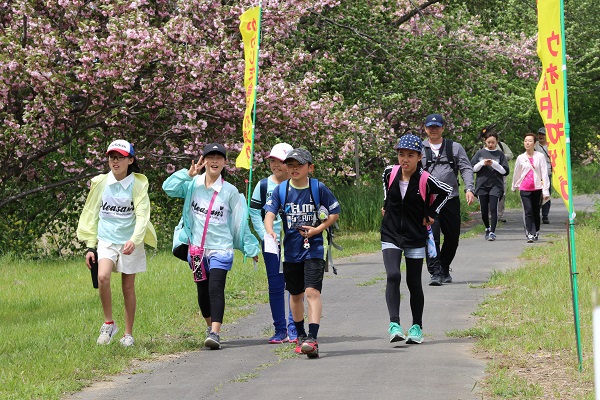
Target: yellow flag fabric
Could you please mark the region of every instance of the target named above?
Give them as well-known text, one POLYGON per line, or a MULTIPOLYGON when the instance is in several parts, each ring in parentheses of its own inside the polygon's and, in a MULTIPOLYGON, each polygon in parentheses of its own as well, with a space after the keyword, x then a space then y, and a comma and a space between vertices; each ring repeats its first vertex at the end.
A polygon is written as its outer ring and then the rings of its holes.
POLYGON ((243 134, 244 144, 241 152, 236 160, 236 167, 250 169, 252 154, 252 147, 254 131, 252 113, 256 96, 255 82, 258 71, 257 58, 259 42, 259 29, 260 7, 254 7, 244 12, 240 18, 241 21, 239 27, 242 37, 244 45, 245 70, 244 77, 244 84, 246 96, 246 108, 243 121, 243 134))
POLYGON ((561 196, 568 210, 569 208, 569 200, 566 147, 565 124, 566 120, 564 84, 566 71, 563 67, 563 40, 561 27, 560 0, 538 0, 537 4, 538 20, 538 33, 537 52, 542 64, 542 72, 536 90, 536 103, 546 129, 548 148, 552 166, 552 185, 561 196))

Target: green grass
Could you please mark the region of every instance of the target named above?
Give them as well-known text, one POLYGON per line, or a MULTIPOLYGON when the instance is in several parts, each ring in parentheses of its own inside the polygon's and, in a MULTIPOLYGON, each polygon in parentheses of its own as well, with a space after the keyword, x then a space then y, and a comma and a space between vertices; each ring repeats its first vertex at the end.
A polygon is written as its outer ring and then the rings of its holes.
POLYGON ((567 242, 566 238, 558 238, 547 245, 530 247, 523 256, 524 264, 521 268, 504 272, 495 272, 485 286, 503 289, 500 294, 486 298, 475 314, 480 318, 475 327, 461 332, 452 332, 452 336, 471 336, 477 338, 477 348, 493 361, 488 364, 488 378, 483 382, 487 398, 559 398, 593 399, 592 329, 590 316, 592 312, 592 293, 600 281, 600 273, 597 268, 596 240, 600 223, 600 211, 589 216, 587 226, 577 227, 576 235, 577 241, 578 292, 583 359, 583 373, 578 372, 576 344, 573 320, 573 306, 571 294, 567 242))
POLYGON ((598 183, 600 180, 600 164, 596 163, 591 163, 585 166, 579 165, 573 165, 572 172, 572 185, 574 195, 583 194, 587 194, 600 193, 600 187, 598 183))
MULTIPOLYGON (((89 270, 85 267, 83 259, 71 260, 25 261, 9 256, 0 259, 0 302, 0 399, 59 399, 65 393, 78 391, 92 382, 122 371, 128 367, 134 359, 149 359, 157 355, 201 349, 205 334, 205 323, 198 310, 196 291, 189 268, 166 251, 153 255, 149 252, 148 271, 136 276, 137 310, 134 331, 136 345, 125 350, 118 345, 97 346, 95 342, 103 317, 97 290, 92 288, 89 270)), ((263 263, 255 270, 251 261, 242 262, 241 255, 237 253, 232 273, 228 275, 226 291, 226 308, 224 324, 228 324, 254 311, 255 305, 268 302, 266 274, 263 263)), ((334 258, 378 251, 380 247, 379 233, 373 232, 361 234, 338 234, 335 241, 346 249, 334 252, 334 258)), ((111 283, 113 291, 113 313, 122 333, 124 328, 123 305, 119 275, 113 273, 111 283)))

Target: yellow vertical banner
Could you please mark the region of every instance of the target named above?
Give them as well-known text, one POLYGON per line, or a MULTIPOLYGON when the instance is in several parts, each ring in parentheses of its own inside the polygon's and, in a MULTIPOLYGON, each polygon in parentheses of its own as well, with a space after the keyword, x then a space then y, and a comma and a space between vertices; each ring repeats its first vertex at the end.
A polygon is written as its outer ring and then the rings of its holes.
POLYGON ((563 66, 563 40, 561 28, 561 7, 560 0, 537 0, 538 22, 538 33, 537 52, 542 64, 542 72, 535 93, 537 107, 546 128, 548 148, 552 166, 552 185, 562 198, 569 210, 569 184, 567 168, 565 125, 566 121, 565 106, 565 82, 566 66, 563 66))
POLYGON ((243 135, 244 145, 236 161, 236 167, 250 169, 253 149, 253 142, 254 130, 252 112, 255 104, 256 94, 256 81, 258 70, 259 33, 260 15, 260 7, 258 6, 249 9, 240 16, 240 23, 239 27, 242 37, 244 45, 245 70, 244 77, 244 82, 246 106, 243 122, 243 135))

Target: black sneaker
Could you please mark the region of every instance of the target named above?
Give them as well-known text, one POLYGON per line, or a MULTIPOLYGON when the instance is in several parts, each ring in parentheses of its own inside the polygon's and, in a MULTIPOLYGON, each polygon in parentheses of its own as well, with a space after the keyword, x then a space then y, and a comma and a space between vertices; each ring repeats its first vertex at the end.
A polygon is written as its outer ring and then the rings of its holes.
POLYGON ((452 278, 450 274, 448 274, 444 276, 443 283, 450 284, 448 283, 452 283, 452 278))
POLYGON ((301 351, 302 353, 307 355, 308 358, 318 358, 319 356, 318 344, 317 340, 313 338, 309 335, 305 341, 301 344, 301 351))
POLYGON ((429 286, 441 286, 442 284, 442 278, 441 274, 437 273, 436 274, 432 274, 429 282, 429 286))
POLYGON ((221 347, 219 334, 216 333, 211 331, 208 335, 204 343, 205 346, 212 350, 220 349, 221 347))
POLYGON ((546 215, 546 217, 542 217, 542 223, 545 224, 549 224, 550 222, 549 223, 549 219, 546 215))

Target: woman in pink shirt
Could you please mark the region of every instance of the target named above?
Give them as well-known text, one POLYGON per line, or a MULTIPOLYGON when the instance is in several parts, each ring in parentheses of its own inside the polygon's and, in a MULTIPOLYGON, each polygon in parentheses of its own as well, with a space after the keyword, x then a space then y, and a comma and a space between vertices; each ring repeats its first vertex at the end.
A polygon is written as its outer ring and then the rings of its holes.
POLYGON ((535 151, 536 134, 532 133, 527 133, 524 137, 524 146, 526 151, 517 157, 514 169, 513 177, 512 190, 515 191, 519 189, 523 209, 525 230, 528 244, 538 240, 540 225, 540 208, 543 203, 550 199, 549 188, 550 184, 547 171, 546 158, 540 153, 535 151))

